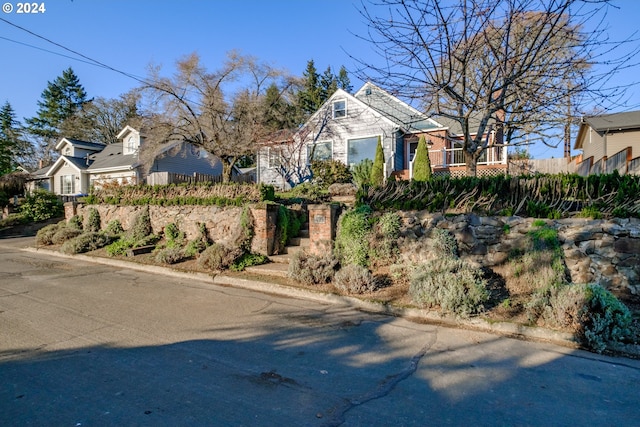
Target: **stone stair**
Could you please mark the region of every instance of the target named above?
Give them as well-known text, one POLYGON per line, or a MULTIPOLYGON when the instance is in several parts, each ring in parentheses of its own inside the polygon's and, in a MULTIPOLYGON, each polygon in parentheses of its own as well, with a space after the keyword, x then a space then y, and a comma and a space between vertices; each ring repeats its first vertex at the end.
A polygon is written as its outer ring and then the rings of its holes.
POLYGON ((283 277, 288 277, 288 271, 289 263, 293 254, 310 246, 310 242, 308 224, 304 224, 302 229, 300 231, 298 237, 294 237, 289 240, 289 244, 286 246, 283 254, 274 255, 268 256, 271 262, 266 264, 255 266, 247 267, 245 271, 251 273, 283 277))

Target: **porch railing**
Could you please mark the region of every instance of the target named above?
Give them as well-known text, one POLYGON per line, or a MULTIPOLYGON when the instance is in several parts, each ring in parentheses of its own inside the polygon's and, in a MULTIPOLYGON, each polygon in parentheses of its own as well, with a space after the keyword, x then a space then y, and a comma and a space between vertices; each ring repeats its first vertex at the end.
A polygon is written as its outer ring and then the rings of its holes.
MULTIPOLYGON (((432 168, 443 168, 465 166, 464 153, 462 148, 453 148, 447 149, 443 148, 438 150, 429 150, 429 157, 432 168)), ((489 147, 483 152, 478 160, 477 165, 486 165, 507 164, 507 146, 497 146, 495 147, 489 147)), ((410 163, 410 177, 413 177, 414 156, 410 163)))

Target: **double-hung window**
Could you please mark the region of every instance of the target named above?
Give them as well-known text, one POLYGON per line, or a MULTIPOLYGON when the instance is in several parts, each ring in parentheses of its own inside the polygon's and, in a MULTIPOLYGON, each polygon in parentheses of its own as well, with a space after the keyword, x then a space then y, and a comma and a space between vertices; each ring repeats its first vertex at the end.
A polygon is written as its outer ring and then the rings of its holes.
POLYGON ((75 193, 75 186, 74 188, 75 176, 73 175, 64 175, 60 176, 60 186, 61 194, 71 194, 75 193))
POLYGON ((280 150, 273 148, 268 148, 268 167, 271 168, 279 168, 281 165, 281 154, 280 150))
POLYGON ((333 117, 334 119, 339 118, 346 117, 347 111, 346 100, 342 99, 343 100, 337 100, 333 102, 333 117))

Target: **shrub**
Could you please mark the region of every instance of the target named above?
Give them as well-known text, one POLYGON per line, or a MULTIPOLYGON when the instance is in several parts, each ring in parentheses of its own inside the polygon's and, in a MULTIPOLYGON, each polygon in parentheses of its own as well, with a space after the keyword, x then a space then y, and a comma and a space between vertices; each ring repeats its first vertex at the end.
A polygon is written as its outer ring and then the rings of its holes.
POLYGON ((25 216, 21 213, 10 213, 6 218, 2 219, 0 219, 0 228, 9 227, 27 223, 28 221, 25 216))
POLYGON ((123 234, 124 230, 121 223, 118 219, 112 219, 107 225, 105 231, 106 234, 112 236, 119 236, 123 234))
POLYGON ((179 247, 173 246, 171 247, 167 247, 156 252, 155 261, 162 263, 167 264, 174 264, 183 261, 186 257, 185 252, 179 247))
POLYGON ((23 213, 28 220, 38 222, 62 216, 64 212, 63 204, 56 195, 50 192, 42 190, 36 190, 25 198, 20 208, 21 213, 23 213))
POLYGON ((57 245, 58 244, 62 244, 65 242, 82 234, 82 231, 73 228, 62 226, 55 232, 51 238, 52 243, 57 245))
POLYGON ((353 264, 364 266, 368 266, 368 258, 369 246, 367 236, 371 227, 369 220, 371 214, 371 210, 368 206, 364 205, 343 213, 340 218, 335 243, 336 254, 341 263, 346 265, 353 264))
POLYGON ((369 159, 364 159, 359 163, 353 166, 351 170, 353 182, 359 188, 365 185, 370 185, 371 171, 373 165, 373 161, 369 159))
POLYGON ((584 339, 589 346, 596 351, 600 352, 604 350, 608 344, 620 342, 631 335, 630 327, 631 325, 631 315, 627 307, 608 291, 598 285, 592 284, 588 284, 585 290, 586 298, 585 311, 583 321, 584 339))
POLYGON ((384 183, 384 165, 385 161, 381 139, 379 136, 374 161, 371 169, 371 173, 369 181, 372 186, 382 186, 384 183))
POLYGON ((198 259, 198 266, 208 270, 221 271, 227 268, 235 262, 242 254, 242 250, 238 248, 234 248, 218 243, 214 243, 201 253, 198 259))
POLYGON ((338 271, 335 275, 333 282, 335 286, 344 291, 349 293, 358 294, 375 291, 378 287, 375 279, 371 272, 367 268, 357 265, 347 265, 338 271))
POLYGON ((194 240, 189 241, 184 249, 185 257, 194 257, 202 252, 211 244, 206 228, 206 224, 202 223, 198 223, 199 232, 199 236, 194 240))
POLYGON ((139 241, 152 234, 152 229, 149 211, 149 207, 147 206, 138 213, 134 219, 133 224, 131 228, 128 233, 134 242, 139 241))
POLYGON ((185 238, 185 234, 179 230, 178 226, 174 223, 170 223, 165 226, 164 231, 164 235, 166 242, 166 248, 181 248, 185 238))
POLYGON ((44 227, 39 230, 36 235, 36 245, 53 245, 53 237, 60 228, 65 226, 64 221, 60 222, 55 224, 51 224, 44 227))
POLYGON ((313 174, 313 184, 324 189, 328 188, 331 184, 338 183, 348 183, 352 182, 352 176, 348 167, 343 162, 336 160, 314 160, 311 164, 311 170, 313 174))
POLYGON ((275 201, 275 189, 273 185, 269 185, 261 183, 259 184, 258 185, 258 190, 260 194, 260 200, 263 201, 275 201))
POLYGON ((243 271, 247 267, 257 265, 261 265, 269 262, 269 258, 267 256, 260 254, 249 253, 245 253, 241 256, 230 266, 230 270, 237 271, 243 271))
POLYGON ((401 220, 400 216, 395 212, 389 212, 382 215, 373 227, 373 231, 369 236, 369 261, 375 265, 389 265, 396 261, 399 255, 398 242, 398 238, 400 234, 401 220))
POLYGON ((412 274, 409 292, 414 302, 423 307, 430 307, 439 306, 444 311, 463 317, 467 317, 472 314, 480 312, 483 308, 483 304, 489 299, 489 294, 486 288, 486 281, 481 270, 473 267, 458 258, 444 257, 435 260, 430 263, 417 267, 412 274))
POLYGON ((96 250, 108 245, 111 241, 110 237, 103 233, 95 232, 85 232, 72 239, 66 241, 60 249, 62 253, 71 254, 75 254, 88 252, 96 250))
POLYGON ((83 224, 82 217, 78 215, 74 215, 68 221, 66 226, 70 228, 76 229, 82 231, 83 229, 83 224))
POLYGON ((421 135, 419 139, 418 145, 415 152, 413 178, 416 181, 427 181, 431 179, 432 173, 429 155, 426 140, 424 135, 421 135))
POLYGON ((84 230, 90 232, 99 232, 101 229, 101 220, 100 215, 97 209, 91 206, 88 210, 88 214, 84 226, 84 230))
POLYGON ((329 254, 321 257, 308 254, 303 251, 299 251, 294 254, 289 264, 288 275, 299 282, 308 285, 314 285, 328 283, 332 280, 338 267, 338 262, 334 257, 329 254))
POLYGON ((436 251, 440 253, 444 256, 457 257, 459 253, 458 249, 458 245, 454 235, 450 231, 443 229, 437 228, 432 231, 432 237, 434 240, 433 244, 436 251))
POLYGON ((117 240, 106 247, 106 251, 109 256, 125 255, 130 248, 132 248, 135 242, 124 237, 117 240))

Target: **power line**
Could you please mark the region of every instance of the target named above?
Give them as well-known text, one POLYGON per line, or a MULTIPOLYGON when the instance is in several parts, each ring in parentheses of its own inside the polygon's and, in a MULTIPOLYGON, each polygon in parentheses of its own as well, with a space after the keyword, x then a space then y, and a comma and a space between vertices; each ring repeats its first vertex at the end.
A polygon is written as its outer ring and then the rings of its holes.
MULTIPOLYGON (((118 73, 135 80, 146 85, 151 84, 146 80, 134 75, 110 66, 65 46, 33 32, 25 28, 11 22, 1 17, 0 20, 31 35, 63 49, 86 60, 86 61, 78 60, 82 62, 90 61, 89 63, 118 73)), ((22 44, 38 49, 47 51, 47 50, 28 45, 24 43, 16 42, 22 44)), ((77 58, 70 57, 68 58, 77 60, 77 58)), ((15 41, 7 39, 7 40, 15 42, 15 41)), ((49 52, 56 54, 55 52, 49 52)), ((60 55, 66 57, 65 55, 60 55)))

